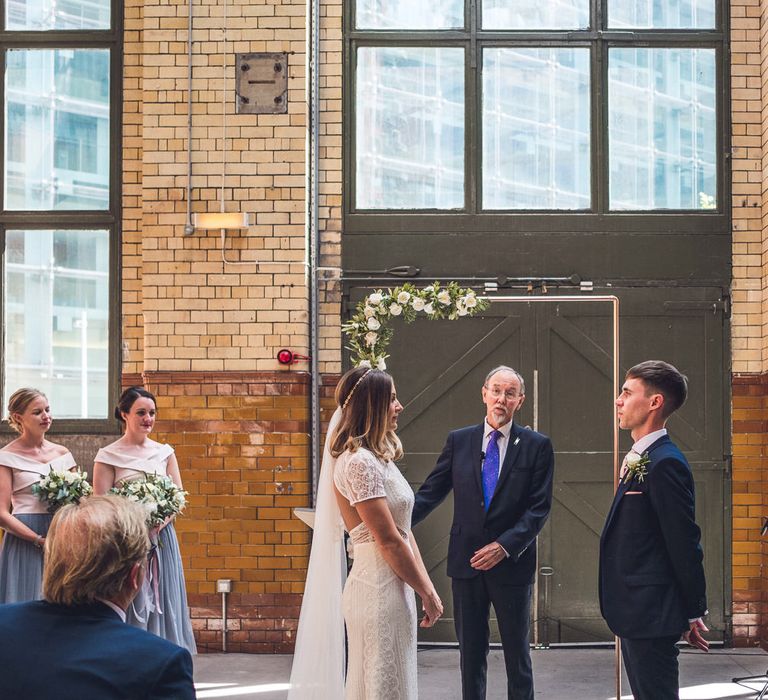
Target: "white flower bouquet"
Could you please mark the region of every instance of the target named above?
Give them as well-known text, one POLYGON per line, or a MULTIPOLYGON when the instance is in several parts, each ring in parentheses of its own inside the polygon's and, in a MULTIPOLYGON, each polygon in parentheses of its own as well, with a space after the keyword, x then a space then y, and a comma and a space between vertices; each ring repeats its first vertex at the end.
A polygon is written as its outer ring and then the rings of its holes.
POLYGON ((168 517, 180 514, 185 509, 187 492, 179 488, 170 477, 156 474, 146 474, 144 478, 134 479, 125 481, 120 485, 111 489, 110 493, 122 496, 132 501, 140 503, 146 507, 148 512, 147 522, 151 528, 161 525, 168 517))
POLYGON ((58 472, 51 468, 49 474, 41 477, 39 482, 32 485, 32 491, 47 507, 48 513, 53 513, 65 504, 78 503, 82 498, 86 497, 92 493, 92 488, 87 479, 87 474, 80 470, 58 472))

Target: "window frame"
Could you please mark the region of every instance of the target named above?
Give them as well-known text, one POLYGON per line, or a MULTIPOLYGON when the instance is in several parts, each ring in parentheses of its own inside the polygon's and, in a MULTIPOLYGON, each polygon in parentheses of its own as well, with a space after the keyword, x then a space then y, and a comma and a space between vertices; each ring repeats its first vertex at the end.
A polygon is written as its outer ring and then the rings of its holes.
MULTIPOLYGON (((110 179, 108 207, 103 210, 5 210, 4 191, 0 191, 0 275, 5 268, 6 234, 7 230, 90 229, 108 230, 110 239, 109 270, 109 337, 107 383, 108 404, 105 418, 56 418, 56 406, 52 406, 54 418, 52 434, 113 434, 119 431, 119 425, 110 410, 116 404, 120 391, 121 363, 121 298, 120 255, 122 223, 122 123, 123 29, 124 25, 123 4, 120 0, 110 0, 111 28, 100 30, 70 30, 18 31, 5 29, 6 0, 0 0, 0 95, 4 96, 0 116, 0 163, 5 163, 5 105, 6 51, 13 49, 108 49, 110 54, 109 95, 110 125, 109 149, 110 153, 109 175, 110 179)), ((4 337, 0 346, 0 387, 5 387, 4 337)), ((4 299, 0 297, 0 328, 5 332, 4 299)), ((0 436, 11 432, 7 423, 1 423, 0 436)))
POLYGON ((730 76, 728 65, 730 49, 727 4, 721 0, 715 0, 715 27, 711 29, 611 29, 606 26, 609 0, 590 0, 590 28, 582 30, 480 30, 482 0, 465 0, 465 29, 455 30, 363 30, 355 28, 355 0, 346 0, 343 17, 343 69, 345 92, 343 99, 343 203, 345 234, 366 234, 410 230, 425 234, 455 231, 528 233, 602 231, 649 233, 704 233, 730 235, 730 76), (465 64, 465 207, 460 210, 428 209, 357 209, 355 202, 357 49, 366 46, 462 46, 468 57, 465 64), (480 205, 482 196, 482 93, 482 50, 487 47, 587 47, 590 52, 590 210, 537 209, 483 210, 480 205), (641 210, 609 210, 608 71, 608 51, 616 47, 661 48, 702 48, 715 50, 716 92, 716 154, 717 207, 711 210, 669 209, 641 210))

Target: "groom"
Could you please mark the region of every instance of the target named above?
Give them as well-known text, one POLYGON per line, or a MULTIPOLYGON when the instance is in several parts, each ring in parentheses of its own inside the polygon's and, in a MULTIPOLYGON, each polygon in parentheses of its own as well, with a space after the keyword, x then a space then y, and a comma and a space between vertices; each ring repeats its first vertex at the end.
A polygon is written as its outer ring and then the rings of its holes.
POLYGON ((676 642, 683 636, 688 643, 704 651, 708 651, 708 643, 701 634, 707 630, 702 620, 707 611, 700 530, 695 521, 693 476, 686 459, 669 437, 665 425, 671 414, 684 404, 687 396, 687 378, 671 365, 661 361, 646 361, 629 369, 616 404, 620 428, 631 431, 634 446, 624 461, 620 483, 601 536, 599 585, 601 611, 612 631, 621 638, 622 656, 635 700, 677 700, 679 690, 676 642))
POLYGON ((508 698, 516 700, 534 700, 533 679, 528 640, 531 596, 536 564, 536 537, 548 517, 551 505, 554 456, 551 441, 545 436, 514 424, 513 417, 525 399, 523 378, 515 369, 501 365, 487 375, 481 392, 486 412, 485 422, 451 432, 434 469, 417 493, 412 520, 414 525, 424 519, 453 489, 454 513, 448 552, 448 574, 452 579, 455 624, 461 656, 462 696, 464 700, 483 700, 486 695, 487 656, 489 648, 489 612, 492 603, 497 617, 507 672, 508 698))

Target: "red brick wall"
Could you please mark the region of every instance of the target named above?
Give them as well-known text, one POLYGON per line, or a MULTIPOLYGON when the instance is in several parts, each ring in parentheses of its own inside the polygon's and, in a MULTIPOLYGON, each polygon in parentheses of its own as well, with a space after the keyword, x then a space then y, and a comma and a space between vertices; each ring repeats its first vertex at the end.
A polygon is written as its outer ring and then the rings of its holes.
POLYGON ((766 646, 768 619, 766 604, 768 600, 768 583, 765 579, 764 572, 768 559, 768 547, 760 535, 762 517, 766 512, 768 489, 765 470, 768 457, 768 374, 733 376, 733 426, 732 443, 733 461, 732 484, 732 529, 733 642, 735 646, 766 646))
MULTIPOLYGON (((158 418, 154 437, 175 447, 185 489, 190 493, 187 510, 177 523, 193 623, 200 652, 222 650, 221 595, 216 593, 217 579, 232 579, 232 592, 228 597, 227 647, 229 651, 260 653, 292 652, 308 559, 310 532, 292 513, 293 507, 310 505, 309 374, 301 371, 245 373, 151 372, 140 375, 123 375, 123 385, 142 384, 157 396, 158 418)), ((324 404, 332 408, 332 393, 336 378, 331 376, 323 390, 324 404)))

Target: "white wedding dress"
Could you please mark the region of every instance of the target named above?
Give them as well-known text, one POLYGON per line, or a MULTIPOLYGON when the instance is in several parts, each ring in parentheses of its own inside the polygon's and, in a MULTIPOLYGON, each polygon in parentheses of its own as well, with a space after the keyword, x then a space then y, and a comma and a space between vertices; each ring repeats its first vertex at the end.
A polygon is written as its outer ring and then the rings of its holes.
MULTIPOLYGON (((366 525, 361 523, 349 533, 353 546, 353 565, 343 591, 342 606, 347 631, 349 655, 345 692, 345 700, 417 700, 417 614, 414 590, 398 577, 385 560, 366 525)), ((341 494, 353 505, 372 498, 385 497, 400 535, 408 542, 414 495, 408 483, 394 463, 383 463, 372 453, 362 448, 353 453, 345 452, 338 458, 333 481, 341 494)))
MULTIPOLYGON (((326 442, 318 486, 312 547, 297 635, 288 696, 291 700, 417 700, 417 612, 413 590, 398 578, 383 558, 364 523, 350 533, 353 550, 353 567, 346 582, 346 559, 343 547, 343 524, 334 492, 334 485, 353 504, 374 497, 385 497, 395 523, 404 539, 408 539, 414 496, 409 484, 393 463, 383 463, 367 450, 341 454, 337 460, 331 456, 326 442), (349 661, 345 661, 345 621, 348 639, 349 661)), ((328 435, 332 435, 341 415, 338 407, 329 426, 328 435)))

